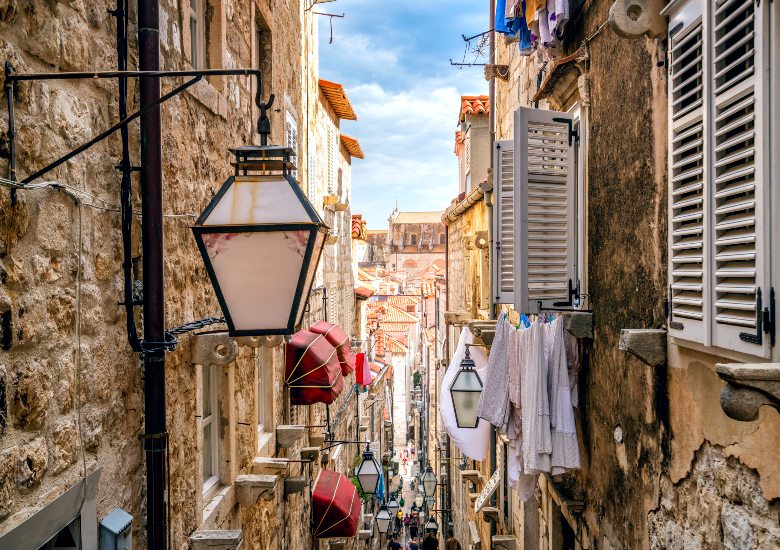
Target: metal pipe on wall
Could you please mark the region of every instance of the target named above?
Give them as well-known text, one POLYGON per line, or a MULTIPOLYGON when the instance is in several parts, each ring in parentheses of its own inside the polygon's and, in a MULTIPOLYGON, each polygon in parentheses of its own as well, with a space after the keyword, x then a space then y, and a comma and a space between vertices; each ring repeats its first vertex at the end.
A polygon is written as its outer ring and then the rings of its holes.
MULTIPOLYGON (((159 104, 145 112, 140 118, 141 142, 141 165, 140 176, 142 207, 143 304, 144 310, 144 338, 146 342, 163 342, 165 338, 165 313, 163 267, 163 240, 161 118, 159 104)), ((160 350, 144 354, 145 435, 143 439, 146 459, 147 495, 147 547, 153 550, 166 548, 165 481, 166 444, 165 352, 160 350)), ((157 0, 141 0, 138 5, 138 18, 139 70, 156 71, 160 69, 159 41, 159 5, 157 0)), ((140 106, 142 110, 160 99, 160 77, 140 77, 140 106)))
MULTIPOLYGON (((490 198, 486 197, 485 199, 488 210, 489 279, 488 283, 489 305, 489 319, 496 319, 494 288, 495 281, 493 247, 493 215, 492 192, 490 198)), ((489 164, 491 176, 493 173, 492 167, 494 166, 494 145, 496 136, 495 123, 496 119, 495 114, 495 70, 489 81, 489 115, 490 141, 489 164)), ((491 31, 489 37, 489 65, 496 65, 495 54, 495 31, 491 31)), ((488 22, 490 29, 494 29, 495 8, 495 0, 490 0, 489 5, 490 12, 488 22)))

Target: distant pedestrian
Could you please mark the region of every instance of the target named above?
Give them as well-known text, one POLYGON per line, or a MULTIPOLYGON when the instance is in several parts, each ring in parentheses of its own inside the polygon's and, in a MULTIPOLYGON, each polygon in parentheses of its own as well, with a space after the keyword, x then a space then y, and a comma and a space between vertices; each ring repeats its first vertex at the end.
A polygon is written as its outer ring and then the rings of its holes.
POLYGON ((408 545, 408 549, 406 550, 419 550, 419 546, 416 540, 417 539, 413 537, 409 543, 408 545))
POLYGON ((432 532, 428 532, 426 535, 421 547, 421 550, 437 550, 439 545, 438 539, 434 536, 432 532))
POLYGON ((449 538, 445 541, 445 550, 462 550, 461 545, 457 539, 451 534, 449 538))
POLYGON ((389 542, 387 546, 388 550, 402 550, 402 548, 400 544, 397 540, 397 536, 394 534, 389 542))

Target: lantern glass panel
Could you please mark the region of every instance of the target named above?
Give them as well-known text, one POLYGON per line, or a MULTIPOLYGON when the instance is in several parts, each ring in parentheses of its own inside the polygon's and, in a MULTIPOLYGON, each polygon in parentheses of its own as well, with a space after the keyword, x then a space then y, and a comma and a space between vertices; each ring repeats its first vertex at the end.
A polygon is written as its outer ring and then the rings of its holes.
POLYGON ((290 320, 291 306, 294 301, 303 265, 311 230, 282 231, 208 233, 202 234, 202 241, 209 257, 214 275, 236 331, 256 329, 265 330, 288 326, 290 320))
POLYGON ((435 494, 437 481, 435 475, 432 470, 427 470, 424 474, 422 478, 423 491, 426 496, 431 497, 435 494))
POLYGON ((311 223, 311 217, 286 178, 282 176, 236 176, 232 184, 226 190, 202 223, 203 226, 241 225, 311 223))
POLYGON ((422 507, 424 503, 424 497, 422 494, 418 494, 415 498, 415 503, 418 508, 422 507))
POLYGON ((400 507, 396 499, 392 498, 388 504, 387 506, 390 513, 393 514, 397 513, 397 512, 400 507))
POLYGON ((391 517, 387 509, 383 507, 378 513, 376 517, 376 522, 378 531, 382 534, 388 533, 391 520, 391 517))
POLYGON ((477 409, 483 386, 479 376, 476 371, 469 369, 462 369, 457 375, 450 388, 457 424, 459 428, 474 428, 478 425, 479 419, 477 415, 477 409))
POLYGON ((370 495, 375 494, 378 484, 380 478, 380 474, 378 466, 373 458, 374 457, 368 458, 364 457, 356 472, 356 475, 360 484, 363 493, 370 495))

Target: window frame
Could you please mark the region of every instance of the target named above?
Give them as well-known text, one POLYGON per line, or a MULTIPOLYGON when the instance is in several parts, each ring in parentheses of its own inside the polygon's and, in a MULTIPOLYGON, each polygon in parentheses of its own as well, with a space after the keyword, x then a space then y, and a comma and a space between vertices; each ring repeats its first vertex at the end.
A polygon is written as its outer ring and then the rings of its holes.
POLYGON ((205 30, 206 24, 206 0, 188 0, 188 25, 190 36, 190 64, 193 69, 205 69, 207 66, 206 53, 206 34, 205 30))
POLYGON ((202 492, 204 498, 208 495, 218 486, 220 481, 219 468, 220 453, 219 448, 219 378, 217 374, 219 367, 214 365, 201 365, 202 395, 200 417, 201 415, 201 425, 202 443, 200 451, 202 464, 201 470, 202 492), (209 477, 205 476, 206 441, 205 432, 208 425, 210 429, 210 439, 208 443, 211 448, 211 473, 209 477), (210 408, 210 415, 205 414, 205 407, 207 398, 210 408), (205 388, 208 380, 208 396, 205 388))
POLYGON ((274 414, 273 391, 274 385, 273 350, 265 348, 259 349, 254 349, 255 375, 256 421, 257 422, 258 452, 262 453, 266 448, 268 442, 274 433, 274 414))

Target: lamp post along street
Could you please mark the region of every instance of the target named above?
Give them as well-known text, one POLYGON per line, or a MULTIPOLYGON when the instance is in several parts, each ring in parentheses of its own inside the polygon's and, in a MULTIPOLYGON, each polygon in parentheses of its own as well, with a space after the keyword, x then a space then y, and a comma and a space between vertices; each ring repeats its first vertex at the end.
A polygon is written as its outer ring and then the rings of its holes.
POLYGON ((362 456, 362 460, 355 473, 358 479, 362 492, 367 495, 372 495, 376 494, 381 475, 379 467, 368 444, 362 456))
POLYGON ((451 396, 458 428, 477 428, 479 421, 477 414, 477 406, 484 386, 475 368, 475 364, 469 353, 469 344, 467 344, 465 356, 460 365, 460 369, 450 387, 451 396))

